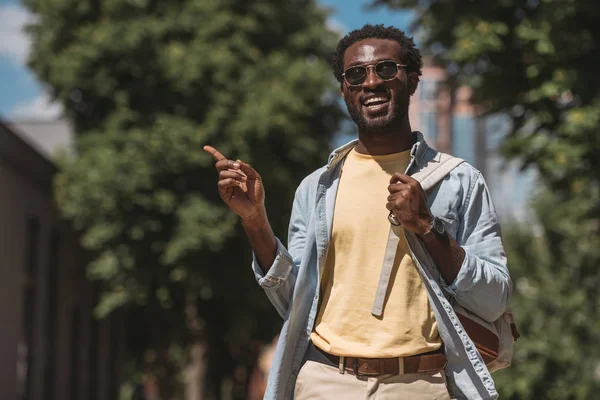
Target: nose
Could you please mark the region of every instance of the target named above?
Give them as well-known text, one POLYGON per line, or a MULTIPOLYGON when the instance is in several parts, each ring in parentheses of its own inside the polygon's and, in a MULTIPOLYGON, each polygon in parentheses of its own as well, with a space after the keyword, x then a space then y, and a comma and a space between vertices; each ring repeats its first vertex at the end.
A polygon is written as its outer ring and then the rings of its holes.
POLYGON ((375 66, 371 65, 367 67, 367 75, 365 80, 363 83, 363 87, 367 88, 374 89, 382 84, 383 82, 375 72, 375 66))

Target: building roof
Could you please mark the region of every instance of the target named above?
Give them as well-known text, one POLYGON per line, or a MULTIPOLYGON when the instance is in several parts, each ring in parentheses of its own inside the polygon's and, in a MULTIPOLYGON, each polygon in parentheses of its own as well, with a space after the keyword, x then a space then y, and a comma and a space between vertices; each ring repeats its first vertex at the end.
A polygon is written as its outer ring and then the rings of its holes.
POLYGON ((13 120, 5 123, 14 133, 18 135, 33 148, 50 161, 54 160, 57 154, 62 151, 72 151, 74 140, 74 133, 70 124, 65 119, 57 119, 55 120, 13 120))
POLYGON ((4 164, 10 167, 16 172, 26 178, 36 182, 45 190, 51 190, 52 184, 52 178, 57 169, 56 165, 34 145, 21 134, 16 132, 12 127, 5 122, 0 121, 0 164, 4 164))

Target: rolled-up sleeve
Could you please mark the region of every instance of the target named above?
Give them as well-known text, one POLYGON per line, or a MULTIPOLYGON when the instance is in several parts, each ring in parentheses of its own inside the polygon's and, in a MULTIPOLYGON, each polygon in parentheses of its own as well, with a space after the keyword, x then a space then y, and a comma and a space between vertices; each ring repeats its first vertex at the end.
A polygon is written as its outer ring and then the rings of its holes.
POLYGON ((301 259, 301 254, 303 253, 306 234, 306 220, 300 200, 299 189, 295 197, 290 220, 288 236, 288 250, 277 237, 277 245, 276 256, 273 263, 265 274, 258 261, 255 254, 253 254, 252 268, 257 282, 264 289, 267 296, 282 318, 286 317, 292 297, 301 259))
POLYGON ((450 285, 445 286, 445 290, 453 296, 459 304, 488 321, 493 321, 500 317, 507 307, 510 299, 512 284, 507 265, 506 255, 503 247, 499 222, 486 183, 479 172, 470 186, 462 212, 456 239, 465 251, 465 257, 460 270, 454 282, 450 285))

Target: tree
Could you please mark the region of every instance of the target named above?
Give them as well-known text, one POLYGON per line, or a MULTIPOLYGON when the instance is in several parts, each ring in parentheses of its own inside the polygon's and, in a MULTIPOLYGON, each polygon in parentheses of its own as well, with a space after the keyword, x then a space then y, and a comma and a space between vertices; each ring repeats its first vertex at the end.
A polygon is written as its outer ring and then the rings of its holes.
POLYGON ((412 28, 419 37, 421 48, 448 68, 451 85, 467 84, 474 89, 473 101, 486 113, 503 113, 512 117, 512 133, 504 140, 504 155, 521 160, 524 166, 535 166, 544 188, 535 201, 538 230, 532 233, 523 226, 506 236, 509 263, 515 287, 512 305, 516 310, 523 338, 517 342, 514 367, 498 374, 497 379, 502 397, 517 399, 589 399, 599 390, 600 350, 596 347, 600 307, 597 299, 600 269, 600 137, 597 132, 600 120, 599 59, 593 55, 600 41, 599 9, 593 0, 514 0, 468 1, 374 0, 373 4, 414 10, 416 16, 412 28))
POLYGON ((598 273, 594 270, 600 257, 597 237, 582 238, 575 234, 564 236, 559 232, 578 230, 570 216, 564 216, 565 208, 557 207, 553 193, 543 192, 536 199, 536 211, 540 228, 537 233, 525 225, 506 228, 504 238, 514 284, 512 306, 515 311, 521 337, 516 343, 512 367, 494 374, 501 397, 509 399, 545 399, 552 400, 575 399, 594 399, 600 389, 598 350, 595 345, 600 324, 598 316, 600 303, 597 294, 598 273))
POLYGON ((202 145, 210 143, 229 156, 246 160, 262 174, 267 190, 267 205, 274 230, 284 237, 294 191, 301 178, 326 160, 329 143, 342 115, 335 100, 337 87, 332 78, 328 61, 337 37, 326 26, 326 13, 311 0, 291 0, 286 2, 229 0, 173 0, 53 1, 25 0, 25 4, 37 15, 37 21, 29 28, 33 41, 30 67, 65 107, 66 116, 72 121, 77 135, 75 156, 64 158, 56 183, 57 201, 63 213, 82 234, 82 242, 96 257, 87 270, 90 277, 104 282, 104 293, 96 311, 103 316, 121 307, 129 309, 129 344, 132 371, 148 368, 161 379, 164 398, 173 393, 187 360, 187 345, 207 342, 210 392, 216 394, 225 376, 233 376, 234 390, 243 390, 244 370, 233 375, 236 364, 252 363, 251 343, 271 338, 281 322, 256 286, 250 268, 251 252, 235 216, 221 203, 216 188, 216 173, 211 158, 202 152, 202 145))

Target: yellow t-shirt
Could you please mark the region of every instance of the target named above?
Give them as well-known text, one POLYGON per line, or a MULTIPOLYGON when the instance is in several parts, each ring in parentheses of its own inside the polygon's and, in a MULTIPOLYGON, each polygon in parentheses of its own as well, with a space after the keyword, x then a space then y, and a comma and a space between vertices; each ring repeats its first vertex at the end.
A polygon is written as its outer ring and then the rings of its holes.
POLYGON ((382 266, 390 225, 387 218, 388 212, 386 208, 389 180, 394 172, 405 172, 410 159, 410 151, 382 156, 361 155, 354 150, 348 154, 344 164, 335 204, 332 234, 321 284, 321 301, 311 339, 316 346, 329 353, 336 355, 378 358, 408 356, 436 350, 441 346, 436 322, 422 280, 410 255, 404 235, 400 238, 382 317, 375 317, 371 312, 382 266))

